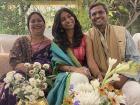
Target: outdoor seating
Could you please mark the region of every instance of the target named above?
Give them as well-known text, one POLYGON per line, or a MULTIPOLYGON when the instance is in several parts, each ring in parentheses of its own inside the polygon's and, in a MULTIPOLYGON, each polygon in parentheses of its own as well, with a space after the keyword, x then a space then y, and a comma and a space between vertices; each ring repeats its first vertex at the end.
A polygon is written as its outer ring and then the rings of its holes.
POLYGON ((9 64, 9 55, 10 49, 11 49, 14 42, 19 36, 17 35, 0 35, 0 77, 4 74, 11 70, 12 70, 9 64))

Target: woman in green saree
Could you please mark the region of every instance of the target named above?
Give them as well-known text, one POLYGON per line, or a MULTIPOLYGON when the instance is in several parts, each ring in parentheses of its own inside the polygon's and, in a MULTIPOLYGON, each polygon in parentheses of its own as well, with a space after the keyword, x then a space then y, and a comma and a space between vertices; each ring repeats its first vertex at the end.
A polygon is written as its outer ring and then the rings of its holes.
POLYGON ((92 56, 91 50, 92 50, 91 43, 88 43, 90 39, 82 33, 81 26, 74 13, 70 10, 66 8, 61 8, 56 14, 54 20, 54 22, 52 30, 52 34, 54 37, 54 41, 51 46, 52 56, 52 61, 51 59, 53 70, 53 72, 57 74, 56 80, 54 84, 54 86, 47 97, 49 105, 60 105, 63 103, 63 99, 69 96, 69 90, 76 85, 80 83, 84 83, 89 82, 89 78, 93 75, 101 79, 102 79, 102 76, 92 56))

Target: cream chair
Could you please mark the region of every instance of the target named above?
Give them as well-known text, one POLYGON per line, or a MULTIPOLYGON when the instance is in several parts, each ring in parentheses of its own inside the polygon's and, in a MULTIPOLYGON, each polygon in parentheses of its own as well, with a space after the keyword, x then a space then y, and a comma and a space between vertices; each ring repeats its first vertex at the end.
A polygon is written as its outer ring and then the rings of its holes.
MULTIPOLYGON (((0 35, 0 77, 5 73, 6 73, 10 70, 11 70, 10 66, 9 65, 9 54, 11 47, 12 49, 13 44, 18 37, 21 37, 21 35, 7 35, 3 34, 5 35, 0 35)), ((52 31, 45 31, 45 35, 51 39, 53 39, 53 38, 50 32, 52 31)))
POLYGON ((9 53, 11 48, 12 48, 14 41, 19 37, 16 35, 0 35, 0 77, 4 74, 11 70, 12 70, 9 64, 9 53))
POLYGON ((9 53, 0 53, 0 77, 4 74, 11 70, 9 63, 9 53))
POLYGON ((136 33, 135 35, 134 33, 133 39, 135 43, 137 50, 138 48, 139 54, 140 52, 140 33, 136 33))

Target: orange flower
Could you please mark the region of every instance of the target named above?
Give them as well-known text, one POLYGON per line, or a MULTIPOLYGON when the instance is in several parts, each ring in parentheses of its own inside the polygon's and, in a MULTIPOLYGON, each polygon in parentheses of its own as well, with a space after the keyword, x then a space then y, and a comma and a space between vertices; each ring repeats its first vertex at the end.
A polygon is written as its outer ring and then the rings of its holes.
POLYGON ((102 95, 106 95, 105 89, 103 88, 99 88, 99 93, 102 95))
POLYGON ((109 97, 109 99, 111 103, 111 105, 117 105, 117 102, 115 98, 113 97, 109 97))
POLYGON ((72 99, 71 97, 66 97, 63 101, 63 105, 72 105, 73 104, 72 99))
POLYGON ((115 91, 116 95, 123 95, 122 91, 117 89, 115 91))
POLYGON ((113 86, 111 84, 107 84, 103 87, 106 89, 111 92, 113 92, 115 90, 113 86))

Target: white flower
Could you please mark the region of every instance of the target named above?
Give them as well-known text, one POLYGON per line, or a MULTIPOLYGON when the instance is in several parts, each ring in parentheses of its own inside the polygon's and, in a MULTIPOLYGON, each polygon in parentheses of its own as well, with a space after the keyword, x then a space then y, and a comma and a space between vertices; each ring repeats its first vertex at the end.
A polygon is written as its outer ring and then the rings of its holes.
POLYGON ((23 77, 20 73, 16 73, 14 76, 14 77, 17 81, 21 81, 23 78, 23 77))
POLYGON ((72 72, 71 75, 71 79, 70 84, 71 84, 75 85, 76 83, 76 85, 80 83, 89 83, 89 81, 87 77, 88 76, 84 76, 86 75, 80 73, 72 72))
POLYGON ((49 69, 50 65, 49 67, 49 64, 43 64, 43 68, 45 69, 49 69))
POLYGON ((37 82, 36 82, 35 78, 31 78, 30 77, 29 82, 31 85, 32 86, 36 86, 37 82))
POLYGON ((110 57, 109 58, 109 67, 112 68, 113 66, 117 61, 118 60, 110 57))
MULTIPOLYGON (((33 102, 34 102, 38 99, 42 97, 44 97, 44 93, 43 90, 47 88, 47 86, 45 74, 45 70, 41 69, 41 64, 39 62, 35 62, 33 65, 33 68, 30 70, 30 69, 31 64, 27 63, 24 64, 25 67, 29 69, 30 71, 29 70, 30 77, 29 79, 23 76, 19 73, 16 73, 16 71, 12 71, 8 72, 5 78, 4 79, 5 84, 6 82, 5 89, 9 87, 10 91, 13 95, 17 94, 16 95, 18 98, 23 100, 24 101, 28 100, 30 102, 28 103, 33 102)), ((49 67, 46 65, 46 66, 44 65, 45 67, 49 67)))
POLYGON ((26 68, 30 68, 31 66, 31 64, 29 63, 24 63, 24 67, 26 68))
POLYGON ((125 105, 126 103, 126 97, 123 95, 124 96, 120 95, 118 97, 117 95, 117 100, 120 104, 121 103, 125 105))
POLYGON ((28 97, 30 102, 32 102, 36 100, 36 97, 33 95, 31 95, 28 97))
POLYGON ((8 76, 7 75, 5 79, 4 77, 4 82, 7 83, 11 83, 14 79, 13 75, 9 76, 11 75, 8 76))
POLYGON ((128 70, 130 67, 129 68, 129 63, 121 63, 120 65, 120 63, 116 66, 115 70, 116 68, 116 72, 119 72, 128 70))
POLYGON ((95 94, 92 90, 92 92, 80 92, 75 96, 74 101, 79 100, 80 101, 80 105, 99 105, 100 101, 100 97, 99 94, 95 94), (85 97, 86 97, 86 98, 85 99, 85 97))
POLYGON ((42 88, 43 90, 47 88, 48 84, 47 83, 43 83, 42 88))
POLYGON ((17 94, 22 90, 20 88, 16 88, 13 92, 13 95, 17 94))
POLYGON ((33 65, 33 67, 37 68, 36 67, 40 69, 41 69, 41 64, 39 62, 35 62, 33 65))
POLYGON ((91 92, 93 90, 92 86, 88 83, 83 84, 82 82, 81 84, 78 84, 75 88, 74 86, 74 91, 79 92, 91 92))
POLYGON ((14 79, 14 74, 17 72, 15 71, 11 71, 7 73, 5 79, 4 77, 4 82, 7 83, 11 83, 14 79))
POLYGON ((40 89, 36 87, 32 89, 32 93, 34 96, 38 96, 39 92, 40 89))
POLYGON ((112 98, 116 96, 117 95, 113 92, 108 92, 108 96, 112 98))
POLYGON ((120 81, 119 74, 116 73, 114 74, 113 75, 110 79, 109 77, 109 81, 120 81))
POLYGON ((34 70, 29 70, 29 74, 32 75, 34 74, 34 70))
POLYGON ((46 77, 42 77, 44 78, 41 80, 45 82, 47 80, 46 77))
POLYGON ((112 69, 113 65, 117 62, 117 59, 111 58, 109 56, 109 66, 105 76, 103 80, 102 85, 106 83, 108 81, 106 81, 112 74, 110 73, 115 71, 113 70, 112 69))
POLYGON ((93 80, 90 82, 91 84, 94 88, 95 89, 99 87, 100 85, 100 83, 98 79, 94 79, 96 80, 93 80))
POLYGON ((41 68, 34 67, 33 69, 34 73, 34 74, 38 74, 38 72, 39 72, 41 68))
POLYGON ((45 71, 44 70, 40 70, 39 74, 45 77, 45 71))
POLYGON ((11 71, 7 73, 6 76, 12 76, 17 72, 15 71, 11 71))
POLYGON ((27 93, 32 92, 32 86, 28 85, 25 87, 25 90, 27 93))
POLYGON ((10 83, 7 83, 4 88, 7 89, 10 85, 10 83))
POLYGON ((39 84, 41 84, 41 80, 40 79, 36 79, 36 83, 39 84))
POLYGON ((44 96, 44 92, 40 90, 39 92, 39 96, 43 97, 44 96))
POLYGON ((120 105, 120 103, 126 104, 125 103, 125 97, 121 95, 117 95, 113 92, 108 92, 108 97, 115 99, 116 105, 120 105))
POLYGON ((39 79, 40 77, 40 75, 39 74, 35 74, 34 77, 35 79, 39 79))

